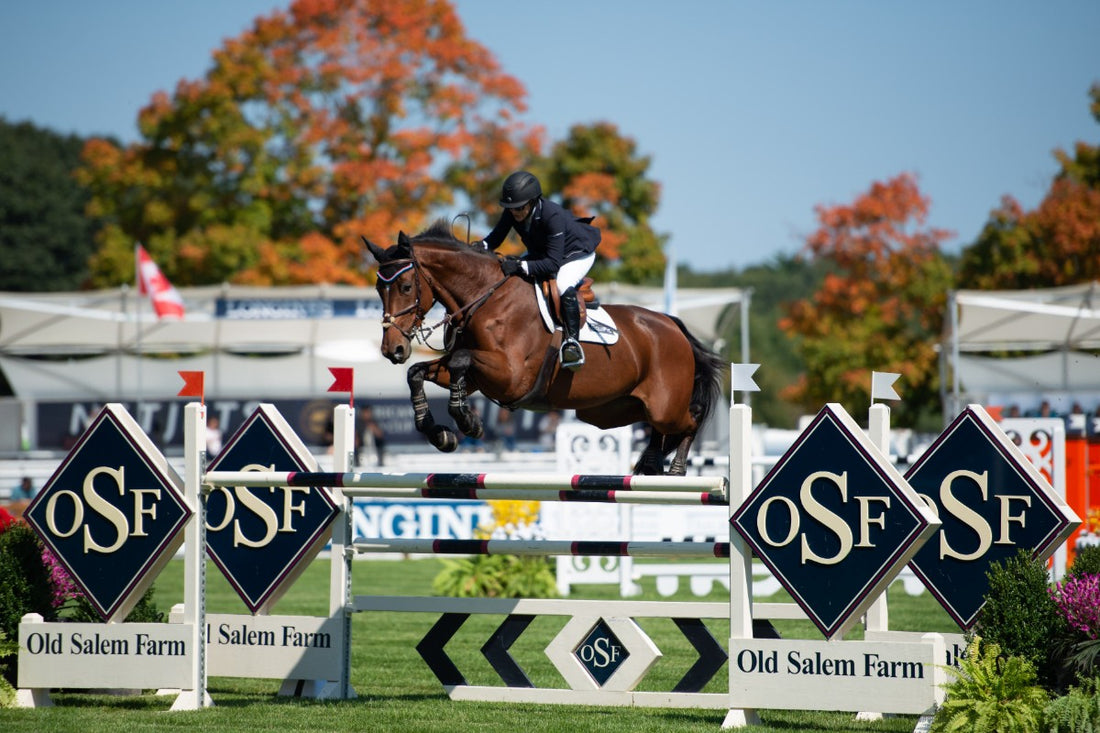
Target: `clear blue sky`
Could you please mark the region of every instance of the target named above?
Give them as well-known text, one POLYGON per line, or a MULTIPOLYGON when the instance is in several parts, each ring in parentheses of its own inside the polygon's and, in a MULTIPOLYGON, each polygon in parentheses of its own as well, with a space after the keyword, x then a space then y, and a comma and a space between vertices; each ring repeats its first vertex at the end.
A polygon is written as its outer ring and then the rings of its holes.
MULTIPOLYGON (((1100 0, 932 0, 920 3, 873 0, 734 1, 576 0, 542 3, 456 0, 469 35, 486 46, 529 90, 529 122, 546 125, 552 139, 563 137, 572 124, 609 120, 652 158, 651 177, 664 187, 655 227, 670 236, 675 256, 697 270, 742 267, 798 251, 805 235, 815 229, 814 205, 848 203, 873 182, 911 171, 932 203, 929 224, 957 232, 951 250, 971 242, 1003 194, 1013 194, 1029 209, 1038 203, 1057 167, 1051 152, 1081 140, 1100 143, 1100 127, 1088 113, 1088 87, 1100 79, 1100 0)), ((137 112, 157 90, 171 91, 181 78, 199 78, 208 69, 211 51, 287 0, 44 0, 11 2, 0 5, 0 115, 64 132, 110 134, 132 142, 137 112)))

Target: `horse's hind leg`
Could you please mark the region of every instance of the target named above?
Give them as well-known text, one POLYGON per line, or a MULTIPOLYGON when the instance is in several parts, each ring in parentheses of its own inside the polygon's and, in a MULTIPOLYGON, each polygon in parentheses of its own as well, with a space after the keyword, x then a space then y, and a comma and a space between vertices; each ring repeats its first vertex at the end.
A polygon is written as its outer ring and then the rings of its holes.
POLYGON ((663 473, 664 451, 663 447, 664 437, 651 428, 649 442, 633 468, 634 475, 659 475, 663 473))
POLYGON ((411 399, 414 412, 414 420, 417 430, 426 436, 434 447, 443 452, 452 452, 458 448, 458 439, 455 433, 447 427, 436 424, 430 409, 424 389, 424 383, 429 366, 437 366, 439 362, 420 362, 410 367, 407 373, 407 381, 410 388, 411 399))
POLYGON ((481 438, 484 433, 483 426, 480 416, 470 408, 467 398, 467 379, 466 374, 471 365, 472 360, 469 350, 462 349, 452 353, 448 360, 448 367, 450 374, 450 387, 448 407, 448 412, 455 421, 458 428, 462 433, 474 439, 481 438))

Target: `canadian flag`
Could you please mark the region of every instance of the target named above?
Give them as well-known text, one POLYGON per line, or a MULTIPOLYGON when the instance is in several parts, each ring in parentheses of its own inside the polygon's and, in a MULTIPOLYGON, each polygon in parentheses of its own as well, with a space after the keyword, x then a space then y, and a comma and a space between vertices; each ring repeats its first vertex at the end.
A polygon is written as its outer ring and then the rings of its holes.
POLYGON ((166 278, 141 244, 137 244, 135 250, 136 273, 139 293, 149 296, 158 318, 164 318, 183 319, 185 311, 184 304, 179 293, 166 278))

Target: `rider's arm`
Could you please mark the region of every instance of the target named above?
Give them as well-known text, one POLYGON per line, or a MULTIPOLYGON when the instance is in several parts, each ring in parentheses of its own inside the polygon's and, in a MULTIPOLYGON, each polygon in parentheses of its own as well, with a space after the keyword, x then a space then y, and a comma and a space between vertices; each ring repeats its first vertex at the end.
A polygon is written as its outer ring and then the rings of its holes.
POLYGON ((505 212, 498 221, 492 230, 481 242, 487 250, 495 250, 501 245, 511 229, 514 221, 509 212, 505 212))
POLYGON ((543 253, 531 252, 532 247, 528 246, 529 254, 525 261, 525 270, 536 279, 547 279, 555 276, 565 260, 565 244, 567 220, 564 211, 560 210, 553 211, 546 207, 544 219, 541 223, 545 238, 543 245, 543 253))

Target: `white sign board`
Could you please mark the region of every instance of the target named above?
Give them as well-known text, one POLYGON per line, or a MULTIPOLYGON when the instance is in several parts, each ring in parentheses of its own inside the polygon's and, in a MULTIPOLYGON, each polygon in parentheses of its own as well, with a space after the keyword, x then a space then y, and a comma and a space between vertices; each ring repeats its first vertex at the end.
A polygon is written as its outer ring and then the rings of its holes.
POLYGON ((142 623, 44 623, 23 621, 19 628, 18 688, 134 688, 138 689, 171 688, 187 689, 190 685, 194 651, 190 644, 192 627, 184 624, 142 623))
POLYGON ((274 679, 307 679, 336 680, 339 676, 341 660, 340 636, 340 620, 335 618, 296 616, 261 616, 218 614, 206 614, 207 671, 209 675, 274 679))

